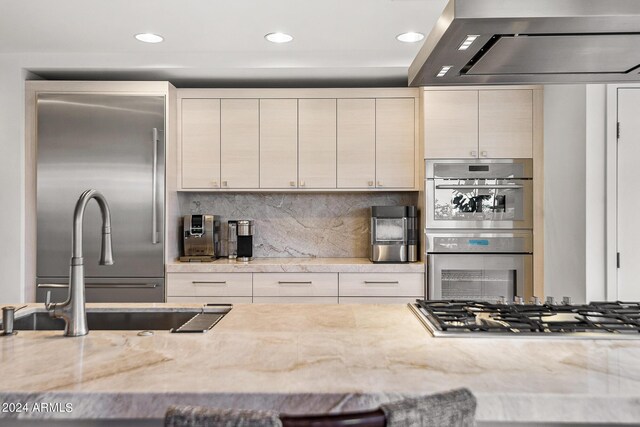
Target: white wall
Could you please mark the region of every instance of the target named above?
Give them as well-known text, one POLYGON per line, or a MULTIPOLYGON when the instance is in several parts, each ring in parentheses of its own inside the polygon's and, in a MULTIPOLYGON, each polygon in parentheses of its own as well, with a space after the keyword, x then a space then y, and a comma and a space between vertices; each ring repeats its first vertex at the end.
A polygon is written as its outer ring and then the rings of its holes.
POLYGON ((564 296, 571 296, 575 303, 605 299, 605 110, 606 106, 605 85, 547 85, 545 89, 544 99, 545 155, 545 294, 560 299, 564 296))

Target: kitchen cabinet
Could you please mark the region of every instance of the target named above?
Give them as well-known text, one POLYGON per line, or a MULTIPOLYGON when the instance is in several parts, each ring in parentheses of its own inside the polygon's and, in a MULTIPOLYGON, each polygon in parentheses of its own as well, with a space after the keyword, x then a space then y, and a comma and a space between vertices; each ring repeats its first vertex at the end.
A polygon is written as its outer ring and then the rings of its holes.
POLYGON ((340 298, 345 297, 404 297, 423 298, 425 294, 424 277, 423 273, 340 273, 339 277, 340 281, 339 294, 340 298))
POLYGON ((220 187, 220 99, 183 99, 181 106, 181 131, 182 151, 181 155, 182 171, 182 186, 186 188, 203 189, 215 189, 220 187))
POLYGON ((252 297, 244 297, 222 296, 193 297, 185 296, 173 297, 167 296, 167 303, 197 303, 206 304, 210 303, 219 304, 250 304, 254 301, 252 297))
POLYGON ((253 273, 253 292, 254 298, 259 297, 335 297, 337 302, 338 290, 338 273, 253 273))
POLYGON ((222 188, 238 189, 259 187, 259 104, 257 99, 221 99, 221 135, 220 139, 221 151, 220 157, 221 183, 222 188))
POLYGON ((298 173, 299 179, 298 188, 323 189, 336 188, 336 156, 337 152, 336 141, 336 99, 299 99, 298 104, 299 123, 298 146, 298 173))
POLYGON ((314 297, 316 296, 308 297, 284 297, 254 297, 253 303, 260 304, 338 304, 338 296, 326 297, 314 297))
MULTIPOLYGON (((339 304, 405 304, 414 303, 418 297, 339 297, 339 304)), ((424 298, 424 296, 420 296, 419 298, 424 298)))
POLYGON ((260 178, 260 188, 282 189, 287 188, 297 188, 298 176, 298 99, 260 99, 260 166, 259 170, 260 178))
POLYGON ((533 89, 494 89, 492 90, 425 90, 424 95, 424 110, 425 158, 433 159, 444 158, 533 158, 533 89))
POLYGON ((375 188, 376 168, 376 99, 337 99, 337 188, 375 188))
POLYGON ((376 99, 376 188, 413 188, 415 184, 415 130, 414 126, 415 120, 415 101, 411 98, 404 98, 400 99, 376 99))
POLYGON ((252 297, 252 273, 167 273, 167 297, 252 297))

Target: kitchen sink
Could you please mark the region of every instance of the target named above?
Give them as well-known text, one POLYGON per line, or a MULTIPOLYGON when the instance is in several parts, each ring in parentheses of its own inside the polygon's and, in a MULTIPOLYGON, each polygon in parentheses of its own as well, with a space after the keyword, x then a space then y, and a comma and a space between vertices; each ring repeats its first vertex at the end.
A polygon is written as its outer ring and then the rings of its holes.
MULTIPOLYGON (((93 309, 87 308, 87 322, 89 330, 171 330, 175 332, 205 332, 216 324, 231 309, 231 305, 221 305, 216 307, 167 309, 93 309), (191 328, 186 327, 188 322, 191 328)), ((46 310, 39 309, 21 316, 17 312, 14 322, 14 330, 21 331, 37 331, 64 330, 65 323, 63 319, 52 318, 46 310)))

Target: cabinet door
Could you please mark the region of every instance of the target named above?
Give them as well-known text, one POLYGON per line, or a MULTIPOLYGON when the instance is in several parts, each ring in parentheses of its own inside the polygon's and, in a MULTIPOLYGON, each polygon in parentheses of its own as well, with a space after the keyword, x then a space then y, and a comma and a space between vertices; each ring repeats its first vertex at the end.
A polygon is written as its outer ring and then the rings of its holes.
POLYGON ((297 188, 297 157, 298 107, 296 99, 261 99, 260 107, 260 188, 297 188))
POLYGON ((478 91, 471 90, 467 91, 424 91, 424 114, 425 158, 431 159, 444 158, 474 158, 478 156, 478 91))
POLYGON ((220 179, 220 99, 183 99, 181 105, 181 164, 182 188, 218 188, 220 179))
POLYGON ((497 158, 533 158, 533 90, 515 90, 480 90, 479 95, 479 151, 480 157, 497 158))
POLYGON ((374 187, 375 173, 375 162, 376 120, 375 99, 337 99, 337 188, 365 188, 374 187))
POLYGON ((222 99, 221 104, 221 178, 222 188, 259 188, 259 107, 257 99, 222 99))
POLYGON ((299 128, 298 147, 299 157, 298 172, 300 188, 336 188, 336 99, 299 99, 299 128))
POLYGON ((376 99, 376 188, 415 188, 415 102, 413 98, 404 98, 402 99, 376 99))

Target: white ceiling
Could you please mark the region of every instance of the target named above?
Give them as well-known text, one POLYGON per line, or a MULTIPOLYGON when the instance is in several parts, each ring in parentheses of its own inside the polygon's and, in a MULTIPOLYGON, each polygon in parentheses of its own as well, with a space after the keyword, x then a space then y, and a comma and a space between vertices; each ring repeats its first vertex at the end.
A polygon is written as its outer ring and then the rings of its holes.
POLYGON ((399 43, 394 36, 405 31, 419 31, 428 34, 448 0, 117 0, 36 0, 2 1, 0 11, 0 54, 27 54, 32 58, 57 56, 58 60, 41 63, 32 59, 32 71, 49 78, 166 78, 183 85, 220 83, 249 85, 270 82, 277 85, 396 84, 406 85, 407 69, 422 44, 399 43), (262 36, 276 30, 294 35, 294 42, 279 45, 266 42, 262 36), (166 37, 161 44, 145 44, 134 39, 133 34, 151 31, 166 37), (75 59, 65 64, 64 57, 75 59))

